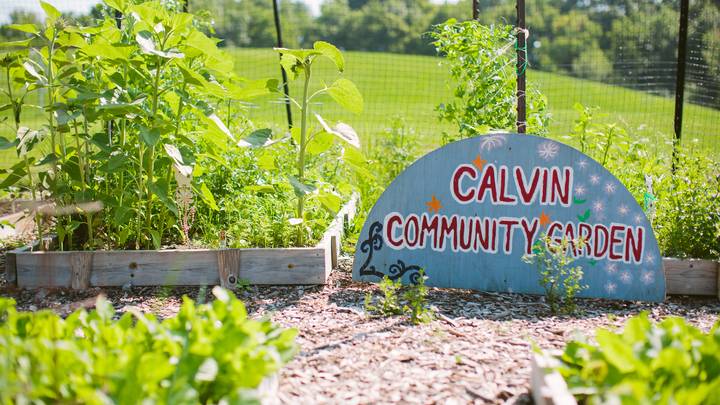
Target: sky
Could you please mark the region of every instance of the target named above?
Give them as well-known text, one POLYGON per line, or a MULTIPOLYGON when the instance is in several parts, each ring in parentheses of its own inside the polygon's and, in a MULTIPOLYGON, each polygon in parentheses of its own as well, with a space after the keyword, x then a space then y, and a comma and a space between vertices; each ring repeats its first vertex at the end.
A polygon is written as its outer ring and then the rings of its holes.
MULTIPOLYGON (((20 8, 33 11, 42 15, 42 10, 37 0, 0 0, 0 23, 6 23, 10 12, 16 8, 20 8)), ((98 0, 49 0, 50 3, 63 12, 69 11, 79 13, 87 12, 93 5, 99 2, 98 0)), ((308 5, 314 15, 319 14, 320 6, 324 0, 302 0, 308 5)), ((431 0, 436 3, 455 2, 458 0, 431 0)))

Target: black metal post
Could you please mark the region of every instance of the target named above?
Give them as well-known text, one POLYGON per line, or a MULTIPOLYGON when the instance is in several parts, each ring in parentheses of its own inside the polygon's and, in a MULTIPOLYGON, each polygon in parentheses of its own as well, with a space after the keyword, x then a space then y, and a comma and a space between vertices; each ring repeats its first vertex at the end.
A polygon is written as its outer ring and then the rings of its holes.
POLYGON ((675 137, 673 151, 673 173, 675 169, 675 154, 677 145, 679 145, 682 137, 682 125, 683 117, 684 95, 687 57, 688 18, 689 12, 689 0, 680 0, 680 12, 678 41, 675 99, 674 122, 674 133, 675 137))
POLYGON ((517 63, 516 67, 517 87, 517 120, 516 124, 518 133, 526 133, 526 80, 527 52, 525 10, 525 0, 517 0, 516 4, 517 14, 517 63))
MULTIPOLYGON (((287 76, 285 69, 281 66, 281 74, 283 82, 283 89, 286 100, 285 101, 287 120, 289 129, 293 127, 292 114, 291 107, 289 99, 290 96, 289 87, 287 76)), ((279 15, 278 4, 278 0, 272 0, 273 4, 274 21, 276 30, 277 47, 282 49, 283 45, 281 27, 279 15)), ((280 54, 280 58, 282 58, 282 54, 280 54)))
POLYGON ((478 20, 479 16, 479 12, 478 7, 479 9, 478 0, 473 0, 472 3, 473 10, 472 11, 472 15, 474 20, 478 20))

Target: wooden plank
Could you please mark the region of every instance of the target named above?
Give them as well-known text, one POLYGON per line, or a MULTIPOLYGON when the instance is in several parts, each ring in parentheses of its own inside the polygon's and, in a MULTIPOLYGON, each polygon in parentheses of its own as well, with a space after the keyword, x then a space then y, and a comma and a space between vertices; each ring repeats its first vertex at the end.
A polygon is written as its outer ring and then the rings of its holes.
POLYGON ((663 262, 666 281, 666 290, 668 294, 677 295, 707 295, 718 296, 718 263, 710 260, 664 258, 663 262))
POLYGON ((326 248, 297 248, 275 249, 269 248, 241 249, 240 260, 240 279, 245 280, 254 285, 292 285, 315 284, 324 284, 326 280, 327 269, 326 264, 326 248))
POLYGON ((240 257, 241 251, 238 249, 222 249, 217 252, 218 271, 220 284, 223 288, 235 289, 239 282, 240 262, 241 258, 240 257))
POLYGON ((7 252, 4 254, 6 255, 5 262, 5 279, 8 284, 17 286, 17 279, 16 256, 17 253, 26 252, 30 252, 39 247, 39 242, 35 241, 33 244, 24 246, 7 252))
POLYGON ((74 252, 70 257, 70 265, 72 274, 71 287, 76 290, 85 289, 90 287, 90 277, 92 269, 93 256, 93 252, 74 252))
POLYGON ((558 372, 553 369, 559 362, 551 355, 539 353, 532 353, 531 378, 531 390, 534 403, 538 405, 576 405, 577 401, 569 391, 566 382, 558 372))
POLYGON ((33 288, 50 287, 71 288, 71 263, 70 258, 74 252, 49 252, 41 251, 39 252, 22 252, 16 253, 16 262, 17 284, 19 288, 33 288))
POLYGON ((95 252, 91 282, 92 286, 121 286, 129 284, 139 286, 166 285, 170 286, 187 285, 219 285, 217 255, 216 250, 198 249, 194 250, 129 251, 115 251, 95 252))
MULTIPOLYGON (((23 288, 56 287, 67 288, 83 285, 84 275, 89 274, 89 285, 102 287, 130 285, 142 286, 157 285, 220 285, 219 250, 196 250, 133 251, 53 252, 16 253, 17 285, 23 288), (78 252, 91 256, 91 260, 84 256, 79 260, 78 252), (81 272, 75 270, 90 266, 81 272)), ((237 281, 244 280, 252 284, 324 284, 328 273, 329 249, 319 248, 298 248, 268 249, 225 249, 221 260, 225 274, 235 276, 237 281)))

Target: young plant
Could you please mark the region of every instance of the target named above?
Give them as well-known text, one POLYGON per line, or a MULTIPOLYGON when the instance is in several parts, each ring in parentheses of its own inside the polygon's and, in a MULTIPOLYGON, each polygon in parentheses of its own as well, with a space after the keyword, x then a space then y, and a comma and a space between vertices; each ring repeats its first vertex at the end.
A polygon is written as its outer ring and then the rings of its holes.
POLYGON ((422 268, 418 275, 417 282, 407 288, 403 295, 403 297, 406 303, 403 307, 404 312, 409 316, 411 322, 416 325, 422 323, 431 322, 435 314, 433 309, 427 305, 427 301, 428 289, 425 283, 428 278, 422 268))
POLYGON ((295 330, 281 328, 267 320, 249 320, 244 304, 228 291, 215 287, 212 291, 215 299, 212 303, 197 304, 185 296, 177 316, 160 322, 154 316, 131 310, 117 317, 111 303, 99 298, 93 311, 79 310, 63 318, 50 311, 18 312, 12 299, 0 298, 0 378, 3 387, 0 391, 1 403, 260 403, 254 390, 267 378, 278 372, 296 353, 295 330))
POLYGON ((647 313, 643 312, 627 321, 623 331, 599 329, 594 333, 596 344, 575 340, 568 343, 555 368, 565 380, 571 393, 582 403, 592 404, 613 403, 714 404, 718 402, 718 391, 720 387, 720 324, 716 322, 707 333, 680 317, 668 317, 657 323, 650 320, 647 313))
POLYGON ((369 313, 378 313, 384 316, 388 316, 399 315, 403 313, 404 309, 399 300, 399 292, 402 287, 400 280, 393 281, 386 275, 378 285, 378 286, 382 294, 378 305, 372 304, 372 297, 371 293, 367 293, 365 297, 365 310, 369 313))
POLYGON ((564 238, 560 241, 554 240, 543 233, 534 245, 531 254, 524 255, 522 259, 525 263, 533 264, 537 267, 540 285, 544 290, 547 301, 553 314, 557 314, 562 307, 563 312, 571 314, 576 311, 575 296, 588 286, 582 284, 583 272, 581 266, 571 266, 575 259, 571 254, 570 249, 575 248, 582 248, 584 242, 580 240, 571 241, 564 238))
MULTIPOLYGON (((307 176, 308 154, 318 155, 328 150, 333 144, 333 136, 340 139, 353 148, 360 149, 360 143, 357 133, 348 125, 341 122, 332 127, 319 115, 315 114, 319 127, 310 124, 311 102, 316 98, 326 94, 344 109, 357 114, 363 111, 363 98, 354 83, 347 79, 340 77, 329 86, 325 85, 317 89, 310 89, 313 67, 319 58, 330 59, 339 74, 345 70, 345 61, 340 51, 334 45, 321 41, 316 41, 311 49, 297 49, 275 48, 281 55, 281 66, 288 74, 289 80, 302 79, 302 92, 299 101, 292 97, 287 100, 300 110, 300 127, 292 129, 291 134, 296 146, 296 176, 289 175, 288 180, 297 195, 296 219, 302 223, 305 219, 304 211, 306 198, 316 194, 326 207, 334 211, 339 208, 341 201, 319 181, 312 182, 307 176)), ((298 245, 303 245, 304 232, 299 228, 297 239, 298 245)))

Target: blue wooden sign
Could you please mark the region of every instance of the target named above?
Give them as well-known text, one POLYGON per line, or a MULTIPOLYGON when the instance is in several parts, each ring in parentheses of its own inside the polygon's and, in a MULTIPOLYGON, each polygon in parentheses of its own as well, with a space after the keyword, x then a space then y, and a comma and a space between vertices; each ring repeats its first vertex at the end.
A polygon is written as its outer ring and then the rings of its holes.
POLYGON ((543 233, 554 239, 584 240, 583 246, 571 244, 567 251, 584 270, 583 283, 589 286, 580 296, 633 300, 662 301, 665 296, 665 283, 660 252, 652 228, 643 211, 623 184, 593 159, 570 147, 550 139, 520 134, 489 134, 452 143, 430 153, 419 160, 397 177, 381 196, 369 214, 357 245, 353 274, 355 280, 378 281, 384 276, 405 282, 416 282, 420 268, 425 271, 430 286, 541 294, 537 267, 522 261, 523 257, 543 233))

